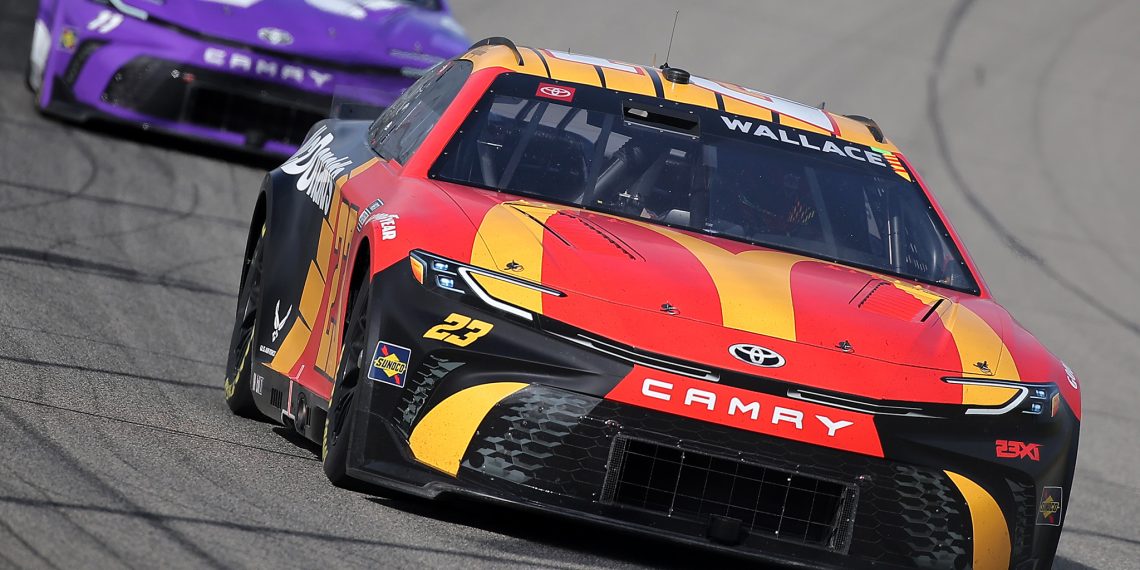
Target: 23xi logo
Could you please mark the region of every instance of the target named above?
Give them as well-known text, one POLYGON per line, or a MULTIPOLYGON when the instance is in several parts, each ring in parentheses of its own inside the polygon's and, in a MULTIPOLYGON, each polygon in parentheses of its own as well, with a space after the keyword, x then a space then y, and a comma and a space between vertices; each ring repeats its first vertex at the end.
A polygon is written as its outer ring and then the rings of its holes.
POLYGON ((1040 461, 1040 444, 1028 443, 1012 440, 995 440, 996 454, 997 458, 1020 459, 1025 458, 1034 461, 1040 461))
POLYGON ((786 362, 783 356, 770 349, 764 347, 748 344, 735 344, 730 347, 729 351, 732 356, 741 361, 754 366, 763 367, 774 368, 783 366, 786 362))

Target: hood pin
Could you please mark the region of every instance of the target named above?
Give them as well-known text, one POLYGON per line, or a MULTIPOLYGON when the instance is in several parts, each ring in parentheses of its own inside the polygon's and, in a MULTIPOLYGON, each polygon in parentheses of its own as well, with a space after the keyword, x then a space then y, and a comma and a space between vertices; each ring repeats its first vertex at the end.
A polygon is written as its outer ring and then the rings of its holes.
POLYGON ((662 304, 660 310, 665 313, 671 315, 678 315, 680 312, 678 308, 674 306, 667 302, 662 304))

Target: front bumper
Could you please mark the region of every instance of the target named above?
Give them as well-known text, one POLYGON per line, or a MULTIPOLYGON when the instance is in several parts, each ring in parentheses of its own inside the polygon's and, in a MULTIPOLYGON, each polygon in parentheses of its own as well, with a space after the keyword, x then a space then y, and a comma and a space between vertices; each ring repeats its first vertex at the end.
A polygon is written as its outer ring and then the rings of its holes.
POLYGON ((108 8, 92 3, 66 3, 49 24, 52 30, 52 46, 45 70, 45 81, 38 104, 50 113, 81 121, 94 118, 137 125, 152 130, 203 141, 278 155, 288 155, 295 151, 313 123, 328 116, 335 108, 349 103, 357 113, 376 113, 387 106, 413 81, 397 69, 348 67, 329 61, 298 57, 251 46, 242 46, 199 34, 170 23, 123 18, 112 30, 88 29, 108 8))
MULTIPOLYGON (((358 411, 363 437, 354 437, 349 472, 362 479, 429 496, 443 492, 467 494, 558 513, 771 561, 817 567, 1046 568, 1051 562, 1061 527, 1039 524, 1039 508, 1044 487, 1061 487, 1066 501, 1075 460, 1076 420, 1066 408, 1049 423, 1005 422, 979 418, 966 425, 933 419, 874 417, 885 457, 875 457, 736 429, 606 399, 604 395, 638 368, 626 361, 564 340, 566 325, 537 319, 534 324, 512 319, 469 299, 430 292, 412 278, 405 262, 379 274, 375 289, 383 321, 373 338, 412 350, 402 387, 376 382, 365 384, 367 408, 358 411), (493 331, 463 349, 423 336, 452 312, 494 324, 493 331), (994 437, 1010 434, 1047 442, 1038 462, 1004 462, 994 457, 994 437), (475 416, 473 430, 447 443, 454 463, 448 466, 417 431, 475 416), (475 387, 508 384, 522 387, 490 402, 454 407, 475 387), (996 526, 1005 536, 978 536, 974 529, 996 526), (988 551, 993 544, 1006 546, 1001 563, 988 551)), ((731 372, 721 371, 722 382, 740 382, 731 372)))

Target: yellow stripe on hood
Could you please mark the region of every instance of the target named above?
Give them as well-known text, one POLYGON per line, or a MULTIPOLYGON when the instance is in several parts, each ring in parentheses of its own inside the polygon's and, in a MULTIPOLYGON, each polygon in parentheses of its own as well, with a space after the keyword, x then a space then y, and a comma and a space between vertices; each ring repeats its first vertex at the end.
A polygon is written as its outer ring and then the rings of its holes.
MULTIPOLYGON (((559 208, 527 203, 523 201, 514 201, 496 205, 489 210, 480 224, 471 257, 471 264, 495 271, 504 271, 506 263, 515 262, 520 268, 511 271, 511 275, 538 283, 542 283, 542 271, 545 230, 542 226, 559 208), (511 259, 494 260, 491 252, 510 252, 511 259)), ((478 279, 480 283, 492 297, 536 313, 542 314, 542 292, 518 286, 496 279, 478 279)))
MULTIPOLYGON (((957 303, 945 315, 939 316, 954 339, 958 352, 964 377, 987 378, 1014 381, 1021 381, 1017 367, 1007 347, 992 326, 969 308, 957 303), (986 374, 976 364, 985 362, 992 373, 986 374)), ((962 404, 988 406, 999 405, 1009 400, 1015 392, 1011 389, 994 386, 977 386, 963 385, 962 404)))
POLYGON ((711 277, 718 292, 724 326, 791 341, 796 340, 795 318, 791 289, 791 267, 806 258, 782 252, 759 250, 746 251, 736 254, 705 241, 668 228, 632 220, 626 220, 658 233, 674 241, 692 253, 703 265, 711 277))

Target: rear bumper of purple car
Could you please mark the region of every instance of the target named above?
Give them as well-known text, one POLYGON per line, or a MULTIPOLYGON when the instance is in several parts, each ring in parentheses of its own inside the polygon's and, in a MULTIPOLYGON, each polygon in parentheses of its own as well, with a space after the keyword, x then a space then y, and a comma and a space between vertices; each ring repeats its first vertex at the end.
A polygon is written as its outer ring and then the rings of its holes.
POLYGON ((141 20, 127 17, 96 4, 83 2, 62 4, 44 25, 50 32, 50 50, 44 63, 44 78, 37 103, 45 112, 78 121, 97 119, 136 125, 146 129, 267 154, 288 155, 294 151, 312 124, 333 112, 336 106, 348 104, 358 113, 375 113, 389 104, 415 79, 395 68, 344 66, 315 58, 292 56, 253 46, 244 46, 198 34, 171 23, 141 20))

